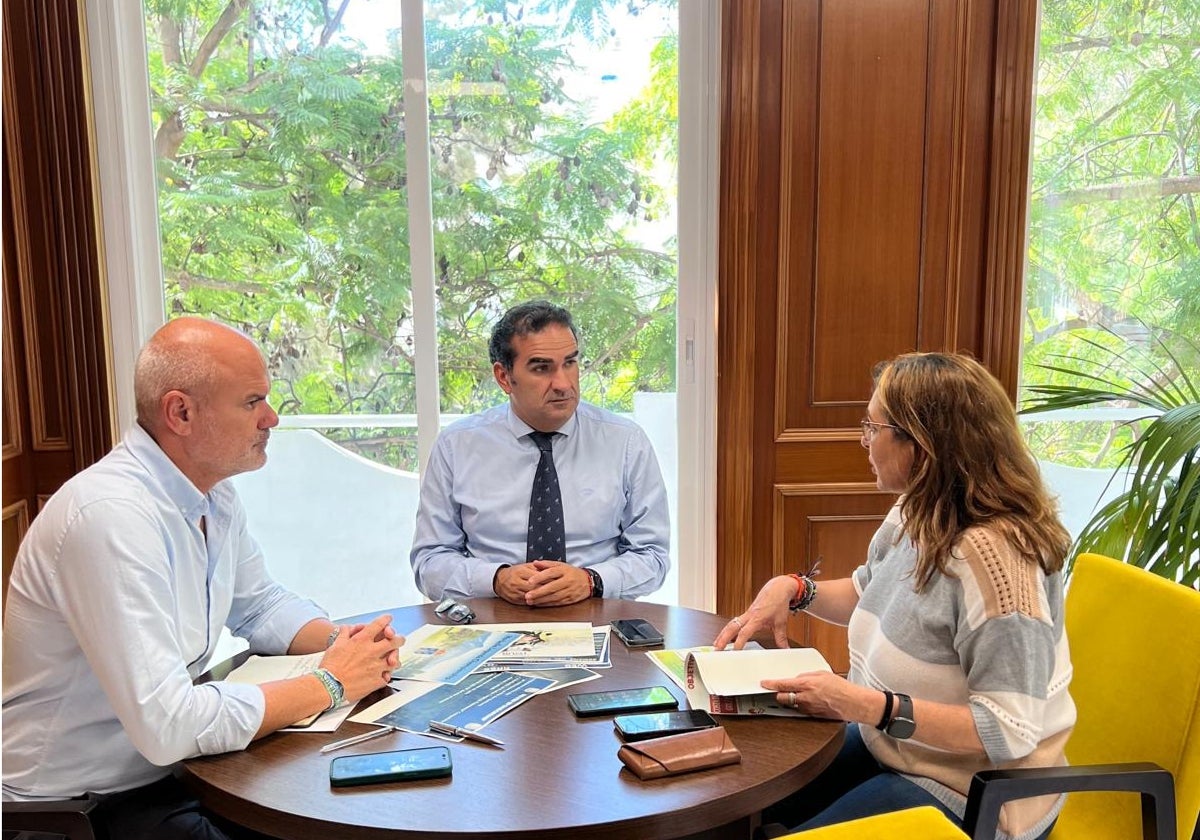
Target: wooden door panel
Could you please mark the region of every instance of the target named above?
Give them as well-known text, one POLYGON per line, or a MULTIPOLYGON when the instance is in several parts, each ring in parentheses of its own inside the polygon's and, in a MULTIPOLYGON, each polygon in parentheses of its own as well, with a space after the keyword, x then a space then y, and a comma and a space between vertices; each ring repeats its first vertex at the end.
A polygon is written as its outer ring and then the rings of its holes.
MULTIPOLYGON (((1014 389, 1007 374, 1019 352, 1020 279, 1036 13, 1033 0, 727 0, 723 4, 723 88, 718 309, 718 610, 731 614, 741 611, 769 576, 792 566, 822 541, 858 560, 892 497, 876 493, 857 425, 865 412, 874 364, 909 350, 965 350, 973 353, 1014 389)), ((834 660, 840 643, 820 630, 804 628, 834 660)), ((827 580, 845 571, 836 563, 823 574, 827 580)))
POLYGON ((3 408, 3 560, 4 589, 21 537, 43 503, 64 481, 108 452, 113 438, 105 317, 84 65, 82 4, 71 0, 4 0, 3 7, 3 408))
POLYGON ((933 139, 951 135, 962 114, 962 89, 949 96, 934 73, 964 46, 953 36, 962 23, 960 6, 940 0, 910 0, 881 4, 856 1, 797 5, 819 6, 820 14, 803 14, 786 5, 782 20, 789 40, 819 45, 814 54, 793 50, 783 56, 783 134, 780 153, 784 191, 780 199, 779 333, 776 403, 780 410, 776 435, 786 436, 800 429, 851 427, 861 417, 870 385, 870 366, 901 351, 956 342, 956 329, 946 326, 945 259, 927 259, 929 247, 944 251, 945 240, 927 243, 926 234, 945 235, 945 227, 926 226, 931 212, 944 222, 947 187, 943 145, 933 146, 933 139))
MULTIPOLYGON (((894 496, 878 492, 872 484, 820 485, 784 485, 775 487, 775 506, 777 575, 808 569, 819 557, 818 596, 820 582, 848 577, 865 559, 870 539, 894 502, 894 496)), ((789 638, 819 649, 837 673, 845 673, 849 667, 846 632, 844 628, 802 615, 791 620, 789 638)))
POLYGON ((0 531, 0 544, 2 544, 2 569, 4 585, 0 597, 0 610, 6 600, 7 592, 7 585, 19 545, 30 524, 29 506, 23 498, 11 505, 5 506, 0 513, 2 520, 2 531, 0 531))
MULTIPOLYGON (((888 358, 897 345, 915 346, 920 294, 920 244, 923 173, 923 136, 926 123, 927 47, 930 13, 925 0, 881 3, 876 0, 840 0, 822 3, 820 85, 815 94, 819 104, 816 195, 813 201, 817 248, 810 286, 814 300, 812 324, 790 322, 789 350, 811 335, 812 361, 802 386, 790 389, 789 427, 818 425, 818 419, 801 408, 851 404, 854 412, 860 411, 865 375, 844 376, 844 359, 888 358)), ((786 283, 805 272, 788 266, 781 272, 786 283)))

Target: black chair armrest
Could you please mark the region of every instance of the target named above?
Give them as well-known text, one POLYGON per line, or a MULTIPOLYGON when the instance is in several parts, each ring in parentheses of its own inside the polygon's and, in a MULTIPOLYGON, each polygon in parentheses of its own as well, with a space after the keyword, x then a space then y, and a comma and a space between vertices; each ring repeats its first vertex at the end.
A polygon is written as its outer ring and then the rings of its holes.
POLYGON ((975 774, 969 792, 964 818, 964 830, 975 840, 994 840, 1002 804, 1011 800, 1043 795, 1076 791, 1127 791, 1141 793, 1142 833, 1143 840, 1170 840, 1174 837, 1176 820, 1173 776, 1155 763, 1122 763, 1117 764, 983 771, 975 774))
POLYGON ((3 825, 6 830, 46 832, 65 835, 69 840, 97 840, 88 814, 98 805, 97 799, 83 799, 31 801, 6 801, 2 803, 3 825))

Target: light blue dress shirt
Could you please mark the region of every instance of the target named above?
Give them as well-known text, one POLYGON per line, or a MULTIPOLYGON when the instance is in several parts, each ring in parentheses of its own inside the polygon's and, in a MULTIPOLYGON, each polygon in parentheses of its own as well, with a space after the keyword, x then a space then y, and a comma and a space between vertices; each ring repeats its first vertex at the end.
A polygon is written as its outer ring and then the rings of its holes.
MULTIPOLYGON (((436 442, 423 479, 410 560, 418 588, 429 598, 495 597, 492 579, 502 565, 524 563, 531 489, 540 453, 529 434, 534 431, 504 404, 456 422, 443 431, 436 442)), ((670 525, 666 491, 656 456, 643 430, 632 421, 583 402, 553 440, 553 455, 561 489, 565 522, 567 563, 596 570, 603 580, 605 597, 633 598, 653 592, 661 586, 669 568, 670 525)))
POLYGON ((194 685, 192 679, 204 671, 223 624, 248 641, 257 653, 284 653, 303 624, 325 615, 315 604, 293 595, 269 579, 260 549, 248 533, 245 513, 230 482, 220 482, 206 497, 181 473, 143 429, 136 425, 112 452, 65 484, 35 518, 15 561, 4 614, 3 661, 3 790, 5 799, 54 798, 127 790, 163 778, 169 765, 188 757, 245 748, 262 723, 266 703, 259 687, 221 682, 194 685), (207 538, 198 525, 204 516, 207 538))

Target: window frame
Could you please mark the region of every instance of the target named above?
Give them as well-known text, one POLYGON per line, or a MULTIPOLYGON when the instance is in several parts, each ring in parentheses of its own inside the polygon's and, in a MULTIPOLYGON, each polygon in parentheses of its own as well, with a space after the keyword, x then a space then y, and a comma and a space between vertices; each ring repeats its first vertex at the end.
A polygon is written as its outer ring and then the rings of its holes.
MULTIPOLYGON (((677 544, 673 553, 679 568, 678 604, 712 611, 716 600, 716 322, 719 117, 720 113, 720 8, 717 0, 692 0, 680 4, 680 62, 678 190, 679 246, 677 322, 677 448, 682 454, 677 471, 677 544)), ((86 60, 90 70, 93 133, 102 221, 102 248, 113 364, 113 403, 121 430, 134 423, 133 366, 138 349, 165 320, 158 209, 153 158, 148 70, 142 5, 121 0, 95 0, 86 4, 87 31, 86 60)), ((417 353, 420 463, 422 471, 438 427, 437 352, 417 353)), ((418 297, 418 263, 426 258, 413 248, 414 298, 417 336, 434 333, 432 222, 429 218, 428 285, 418 297)), ((419 60, 410 48, 410 20, 423 18, 421 0, 402 0, 406 77, 410 60, 424 68, 423 26, 419 60)), ((425 190, 428 194, 428 143, 422 150, 426 166, 425 190)), ((412 84, 406 84, 405 96, 417 95, 412 84)))

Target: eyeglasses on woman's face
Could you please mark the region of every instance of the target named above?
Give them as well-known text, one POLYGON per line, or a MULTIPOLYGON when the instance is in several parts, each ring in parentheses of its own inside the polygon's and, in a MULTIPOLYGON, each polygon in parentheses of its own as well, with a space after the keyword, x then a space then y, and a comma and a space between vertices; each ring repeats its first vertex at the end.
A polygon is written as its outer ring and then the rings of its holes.
POLYGON ((860 423, 862 438, 864 445, 868 445, 874 441, 878 433, 880 428, 890 428, 898 431, 902 431, 900 427, 894 424, 882 423, 872 421, 868 418, 863 418, 860 423))

